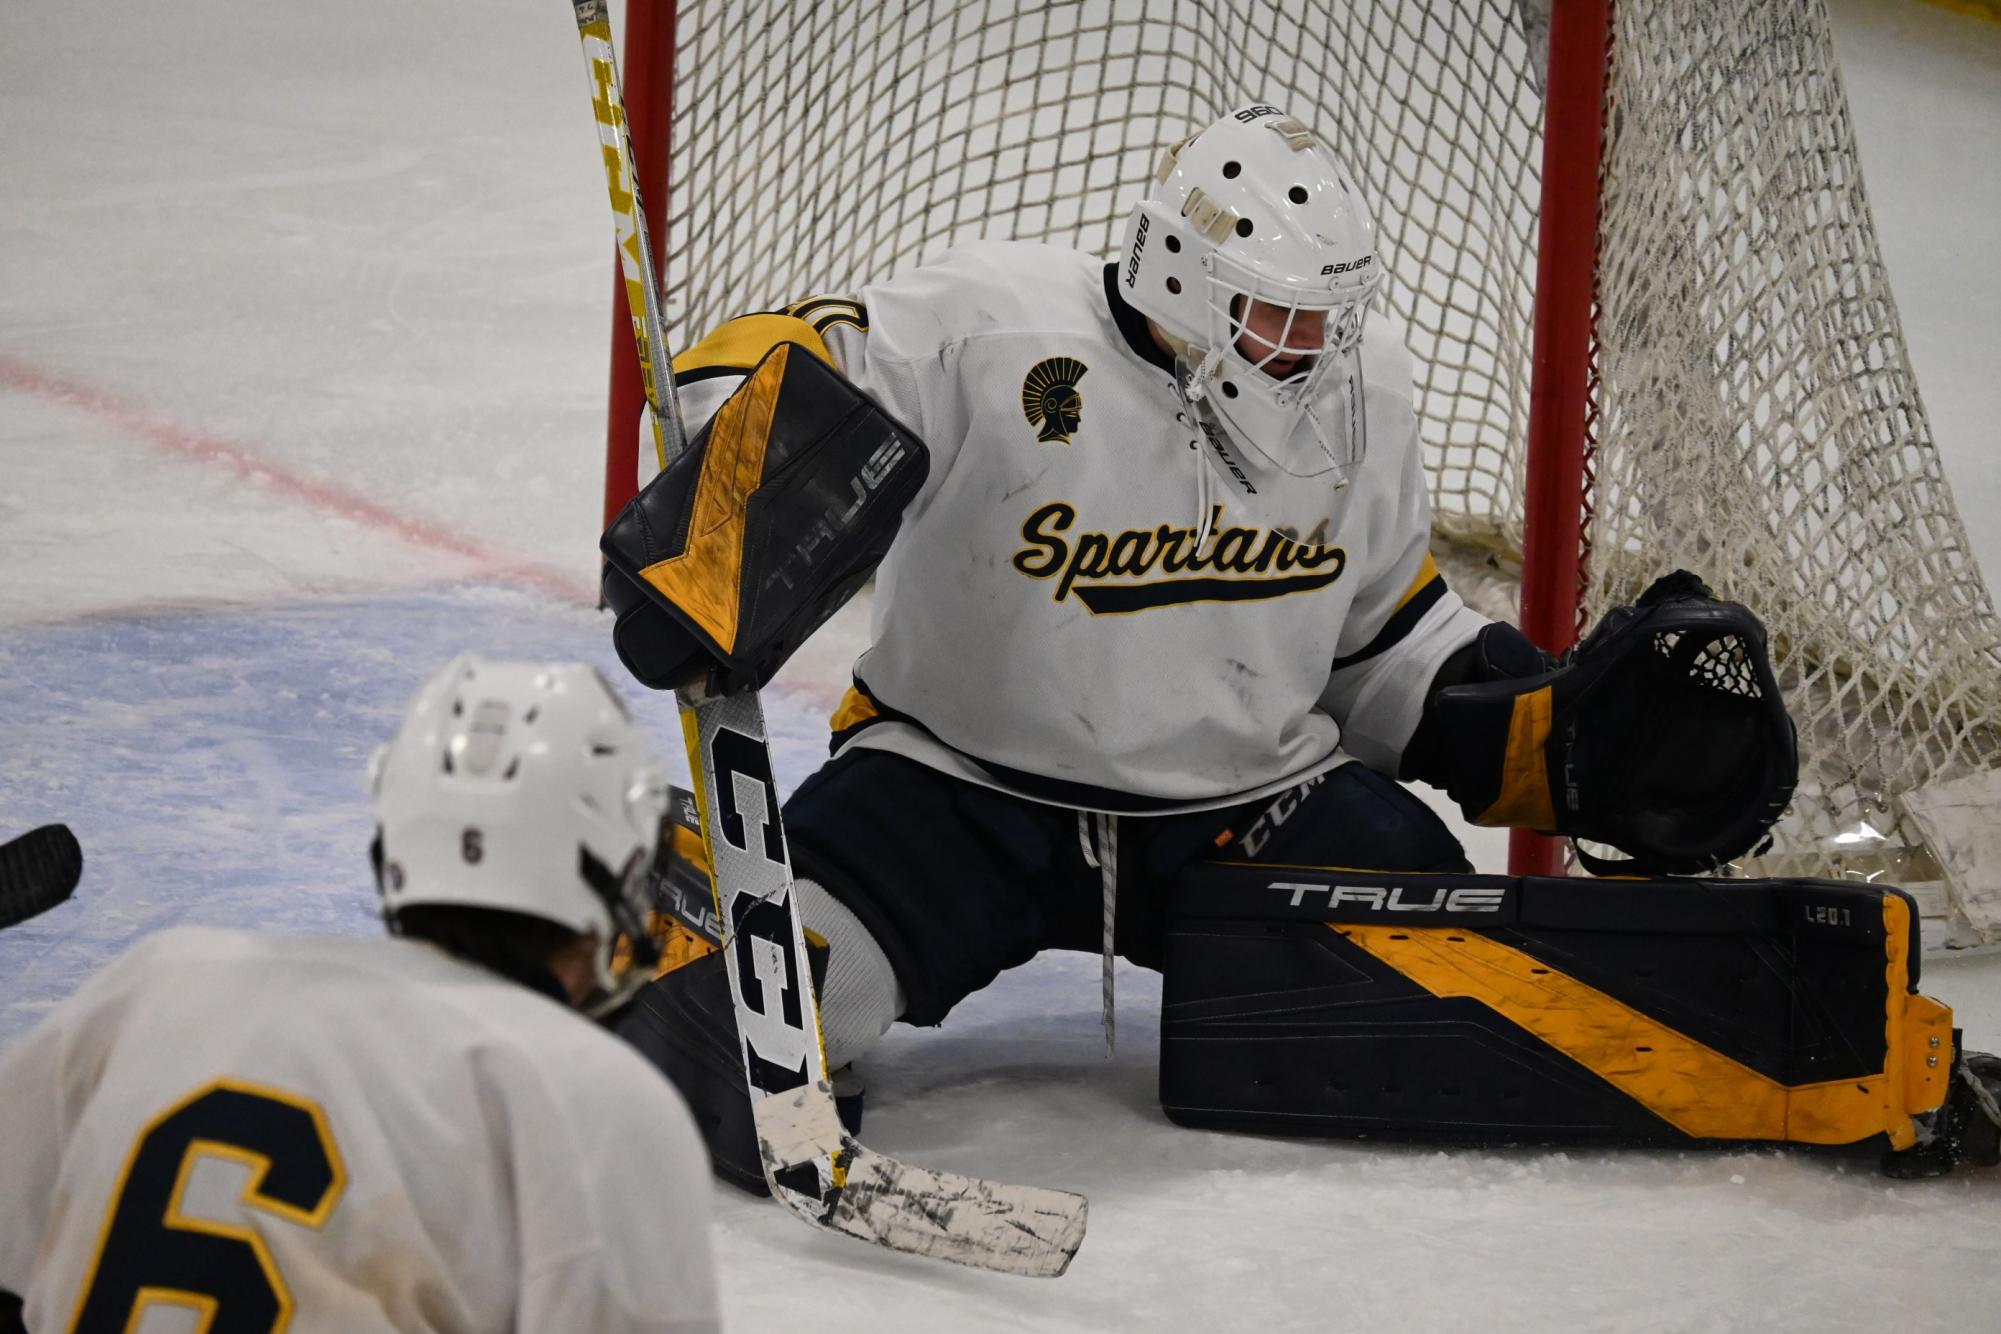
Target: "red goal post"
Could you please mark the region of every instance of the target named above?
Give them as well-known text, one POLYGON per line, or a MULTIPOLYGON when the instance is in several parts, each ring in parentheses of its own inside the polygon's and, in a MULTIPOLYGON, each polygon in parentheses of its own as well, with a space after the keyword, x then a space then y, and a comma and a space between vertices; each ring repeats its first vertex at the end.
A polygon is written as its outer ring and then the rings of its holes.
MULTIPOLYGON (((666 254, 667 203, 674 184, 669 166, 674 106, 673 60, 677 14, 675 0, 630 0, 625 9, 621 73, 629 130, 648 231, 657 254, 666 254)), ((646 401, 621 263, 615 251, 613 263, 614 282, 602 527, 606 529, 638 490, 639 452, 646 401)), ((656 352, 664 360, 674 355, 671 347, 656 352)))

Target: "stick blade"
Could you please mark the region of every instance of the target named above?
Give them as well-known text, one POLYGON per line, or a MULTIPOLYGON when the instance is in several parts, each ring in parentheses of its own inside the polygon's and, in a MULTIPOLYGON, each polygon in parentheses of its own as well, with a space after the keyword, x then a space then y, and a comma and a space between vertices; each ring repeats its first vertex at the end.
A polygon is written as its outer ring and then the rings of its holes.
POLYGON ((69 899, 80 880, 83 863, 81 847, 67 824, 52 824, 33 829, 0 846, 0 928, 7 928, 41 913, 69 899))
POLYGON ((849 1141, 853 1151, 846 1164, 846 1183, 824 1226, 849 1236, 903 1252, 1019 1276, 1056 1277, 1064 1273, 1084 1239, 1089 1205, 1083 1196, 1053 1189, 996 1182, 903 1163, 849 1141))
POLYGON ((1084 1197, 1070 1192, 992 1181, 908 1164, 862 1146, 842 1128, 828 1083, 820 1081, 783 1093, 768 1095, 754 1105, 760 1148, 773 1195, 807 1223, 892 1250, 1018 1276, 1053 1277, 1063 1274, 1085 1237, 1088 1207, 1084 1197))

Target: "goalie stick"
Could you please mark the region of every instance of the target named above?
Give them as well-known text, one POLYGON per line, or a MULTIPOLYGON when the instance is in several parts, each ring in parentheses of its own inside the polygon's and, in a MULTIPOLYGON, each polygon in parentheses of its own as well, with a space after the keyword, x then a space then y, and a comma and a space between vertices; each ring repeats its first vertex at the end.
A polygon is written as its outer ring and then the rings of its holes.
MULTIPOLYGON (((764 1170, 774 1197, 812 1225, 897 1250, 1007 1273, 1052 1277, 1063 1273, 1084 1238, 1088 1205, 1081 1195, 932 1171, 871 1151, 847 1134, 836 1113, 773 776, 761 700, 755 690, 726 695, 685 688, 677 693, 695 781, 702 834, 707 848, 745 1071, 764 1170)), ((653 267, 605 0, 571 0, 588 68, 632 326, 663 465, 680 453, 686 439, 668 368, 653 267)))
POLYGON ((80 880, 83 862, 80 846, 67 824, 52 824, 36 828, 0 845, 0 930, 18 924, 68 900, 80 880))

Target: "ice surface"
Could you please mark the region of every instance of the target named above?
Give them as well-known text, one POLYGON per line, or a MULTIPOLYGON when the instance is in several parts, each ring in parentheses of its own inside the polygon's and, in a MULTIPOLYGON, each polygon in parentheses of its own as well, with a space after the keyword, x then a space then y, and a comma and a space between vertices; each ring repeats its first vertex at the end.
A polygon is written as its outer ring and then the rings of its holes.
MULTIPOLYGON (((555 1, 266 7, 103 0, 77 11, 0 6, 0 799, 0 833, 60 818, 78 829, 89 862, 77 900, 0 938, 0 1043, 12 1038, 120 947, 168 921, 247 923, 283 930, 373 930, 361 766, 425 671, 459 648, 612 661, 604 622, 589 609, 610 288, 609 230, 571 13, 555 1)), ((732 1197, 719 1205, 727 1313, 735 1330, 1471 1330, 1992 1330, 2000 1297, 2001 1176, 1903 1185, 1828 1160, 1783 1154, 1464 1152, 1214 1135, 1171 1128, 1153 1103, 1157 979, 1123 969, 1119 1054, 1103 1057, 1094 958, 1056 955, 1009 975, 934 1031, 896 1030, 870 1066, 869 1142, 925 1165, 1083 1190, 1093 1198, 1091 1235, 1068 1277, 1042 1285, 923 1264, 810 1233, 775 1208, 732 1197)), ((1840 0, 1838 32, 1875 207, 1934 428, 1984 566, 2001 571, 2001 378, 1992 373, 2001 281, 1991 230, 2001 211, 2001 27, 1904 0, 1840 0)), ((768 705, 782 787, 811 771, 861 626, 851 611, 790 667, 768 705)), ((1975 1044, 2001 1045, 2001 978, 1991 962, 1929 964, 1927 990, 1955 1005, 1975 1044)), ((641 705, 665 752, 679 754, 672 708, 656 696, 641 705)), ((1475 857, 1497 868, 1502 841, 1481 834, 1475 857)))

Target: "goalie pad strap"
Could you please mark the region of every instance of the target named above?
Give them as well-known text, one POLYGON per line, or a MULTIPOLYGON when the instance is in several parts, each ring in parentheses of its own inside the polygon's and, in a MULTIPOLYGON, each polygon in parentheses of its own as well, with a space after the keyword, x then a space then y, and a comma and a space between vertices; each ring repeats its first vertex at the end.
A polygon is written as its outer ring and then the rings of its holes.
POLYGON ((1950 1011, 1916 992, 1915 912, 1902 891, 1852 882, 1544 879, 1462 875, 1368 875, 1322 869, 1215 863, 1190 868, 1176 889, 1168 938, 1162 1025, 1161 1101, 1180 1123, 1291 1133, 1432 1136, 1472 1142, 1549 1141, 1664 1143, 1761 1140, 1906 1148, 1918 1138, 1915 1119, 1943 1102, 1952 1056, 1950 1011))
POLYGON ((650 688, 674 688, 710 676, 721 693, 763 686, 801 643, 858 589, 886 553, 904 508, 923 485, 929 461, 923 443, 829 365, 798 344, 782 343, 766 355, 680 456, 627 505, 602 538, 605 601, 617 614, 613 642, 629 671, 650 688))

